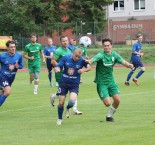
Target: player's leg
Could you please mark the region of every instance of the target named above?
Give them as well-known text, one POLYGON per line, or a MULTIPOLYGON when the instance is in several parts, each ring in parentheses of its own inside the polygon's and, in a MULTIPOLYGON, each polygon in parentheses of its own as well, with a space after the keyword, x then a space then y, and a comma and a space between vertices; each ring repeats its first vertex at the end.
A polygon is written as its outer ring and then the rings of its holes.
POLYGON ((73 92, 70 93, 70 98, 66 107, 66 117, 69 118, 70 114, 69 109, 73 107, 77 99, 77 93, 73 92))
MULTIPOLYGON (((131 68, 131 70, 127 76, 127 78, 125 82, 125 85, 128 86, 130 85, 129 81, 134 73, 136 69, 136 67, 132 67, 134 68, 131 68)), ((134 65, 134 64, 133 63, 133 65, 134 65)))
POLYGON ((47 63, 48 74, 48 78, 50 83, 50 86, 53 87, 52 78, 52 65, 49 63, 47 63))
POLYGON ((38 93, 39 79, 39 72, 34 72, 34 94, 37 94, 38 93))
POLYGON ((58 110, 58 116, 57 125, 61 125, 62 124, 63 116, 64 106, 66 95, 68 91, 68 90, 65 85, 61 84, 63 85, 60 85, 59 89, 58 87, 58 93, 57 94, 59 99, 58 110))
POLYGON ((114 82, 110 84, 108 90, 109 90, 109 94, 113 99, 113 103, 110 105, 108 114, 107 115, 106 120, 108 121, 112 121, 113 123, 114 120, 113 115, 116 111, 116 110, 118 107, 120 103, 120 99, 119 94, 119 92, 120 94, 119 89, 116 83, 114 83, 114 82))
MULTIPOLYGON (((54 106, 54 102, 56 101, 54 101, 57 97, 58 99, 57 93, 53 94, 50 94, 50 97, 51 105, 54 106)), ((61 72, 55 73, 56 82, 60 83, 60 79, 62 74, 62 70, 61 72)), ((59 85, 58 84, 58 86, 59 86, 59 85)))
POLYGON ((82 112, 78 110, 77 106, 78 100, 76 98, 75 103, 73 107, 73 111, 74 115, 82 115, 82 112))
POLYGON ((8 78, 4 78, 6 77, 0 75, 0 106, 2 106, 2 105, 5 101, 8 96, 9 96, 11 92, 11 88, 10 85, 11 85, 13 81, 10 82, 6 79, 8 78))
POLYGON ((139 61, 137 65, 138 67, 136 68, 140 68, 140 70, 136 76, 137 77, 133 78, 133 82, 134 81, 136 85, 140 85, 138 83, 138 78, 145 72, 145 68, 141 61, 139 61))

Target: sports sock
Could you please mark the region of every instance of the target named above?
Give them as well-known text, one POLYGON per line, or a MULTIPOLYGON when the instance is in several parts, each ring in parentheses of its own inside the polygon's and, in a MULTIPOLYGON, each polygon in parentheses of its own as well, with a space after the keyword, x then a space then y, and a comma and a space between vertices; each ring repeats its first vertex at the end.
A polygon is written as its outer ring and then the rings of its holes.
POLYGON ((135 78, 137 79, 145 72, 142 70, 140 70, 136 76, 135 78))
POLYGON ((64 110, 64 107, 60 108, 59 104, 58 106, 58 119, 62 119, 62 115, 64 110))
POLYGON ((53 94, 52 95, 53 100, 54 99, 58 98, 59 97, 55 94, 57 93, 53 94))
POLYGON ((76 98, 73 108, 73 112, 76 112, 77 110, 77 100, 76 98))
POLYGON ((52 77, 52 73, 50 72, 49 71, 48 76, 50 82, 51 84, 52 77))
POLYGON ((116 110, 111 104, 110 108, 109 113, 108 111, 107 117, 112 117, 113 113, 114 114, 116 110))
POLYGON ((38 92, 37 91, 38 89, 38 85, 34 85, 34 91, 38 92))
POLYGON ((128 74, 126 82, 127 81, 128 82, 133 74, 135 72, 132 71, 128 74))
POLYGON ((0 106, 2 106, 2 105, 5 101, 7 97, 5 94, 2 94, 0 97, 0 106))
POLYGON ((75 103, 75 100, 69 100, 67 105, 66 108, 68 109, 72 108, 75 103))

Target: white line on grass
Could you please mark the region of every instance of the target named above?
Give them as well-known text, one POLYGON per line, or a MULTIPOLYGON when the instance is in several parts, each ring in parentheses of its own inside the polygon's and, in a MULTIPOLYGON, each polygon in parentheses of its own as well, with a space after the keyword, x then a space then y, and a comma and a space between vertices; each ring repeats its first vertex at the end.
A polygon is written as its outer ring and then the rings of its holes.
MULTIPOLYGON (((42 108, 50 105, 51 104, 46 105, 48 104, 44 105, 38 106, 26 108, 22 108, 11 110, 9 110, 1 111, 0 114, 10 112, 18 111, 29 110, 38 108, 42 108)), ((127 94, 123 94, 120 96, 128 96, 140 94, 153 93, 155 92, 155 91, 151 91, 147 92, 140 92, 127 94)), ((89 99, 79 100, 80 102, 89 101, 95 100, 99 98, 92 98, 94 99, 89 99)))

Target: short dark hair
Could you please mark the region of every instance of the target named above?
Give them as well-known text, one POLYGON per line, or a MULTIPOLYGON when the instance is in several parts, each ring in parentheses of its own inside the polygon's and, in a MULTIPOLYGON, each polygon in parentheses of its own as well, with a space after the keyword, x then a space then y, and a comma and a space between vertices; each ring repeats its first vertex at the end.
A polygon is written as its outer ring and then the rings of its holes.
POLYGON ((104 42, 108 42, 106 41, 110 42, 111 46, 113 44, 112 40, 110 38, 106 38, 102 40, 102 45, 104 42))
POLYGON ((16 46, 16 42, 13 40, 9 40, 6 42, 6 46, 9 47, 10 44, 15 44, 16 46))
POLYGON ((139 36, 143 36, 143 35, 139 33, 138 35, 137 33, 137 38, 141 37, 139 36))
POLYGON ((63 35, 61 36, 60 37, 60 41, 64 38, 68 36, 63 35))
POLYGON ((37 34, 35 33, 31 33, 30 35, 30 39, 32 36, 36 36, 37 38, 37 34))

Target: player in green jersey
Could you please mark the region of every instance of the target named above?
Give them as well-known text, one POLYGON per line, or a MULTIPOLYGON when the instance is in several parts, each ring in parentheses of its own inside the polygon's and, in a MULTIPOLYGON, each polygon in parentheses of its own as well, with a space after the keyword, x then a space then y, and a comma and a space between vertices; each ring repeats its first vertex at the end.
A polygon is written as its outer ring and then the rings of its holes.
POLYGON ((36 42, 37 41, 37 37, 35 33, 32 33, 30 36, 30 41, 32 42, 26 45, 23 53, 23 57, 28 60, 28 66, 30 77, 30 82, 31 84, 34 79, 34 94, 37 94, 38 90, 39 80, 39 76, 41 64, 41 56, 43 60, 44 63, 45 61, 45 60, 42 49, 42 45, 36 42))
MULTIPOLYGON (((68 48, 68 37, 64 36, 61 36, 60 38, 61 46, 57 48, 55 52, 54 53, 53 60, 52 58, 51 63, 54 65, 52 66, 57 66, 57 64, 63 56, 64 56, 68 54, 72 53, 68 48)), ((75 106, 72 107, 74 108, 73 111, 75 115, 80 115, 83 113, 79 111, 78 112, 77 105, 77 101, 76 99, 75 106)), ((50 97, 51 103, 53 107, 54 105, 54 100, 59 97, 55 94, 57 93, 53 94, 51 94, 50 97)), ((60 83, 60 79, 62 74, 62 68, 61 71, 57 73, 55 73, 56 80, 59 84, 60 83)))
POLYGON ((108 108, 110 109, 106 117, 106 121, 110 121, 113 122, 114 120, 114 118, 112 117, 118 107, 120 102, 119 89, 114 79, 113 72, 113 68, 116 62, 117 63, 121 64, 124 66, 128 68, 132 68, 133 66, 132 64, 124 60, 119 54, 114 51, 110 50, 112 49, 112 40, 108 38, 102 40, 102 44, 104 49, 96 55, 89 60, 85 60, 90 64, 94 63, 92 62, 97 62, 96 67, 96 74, 95 81, 94 81, 97 85, 97 91, 100 98, 102 100, 106 107, 110 107, 108 108), (113 99, 113 103, 111 103, 110 97, 114 98, 113 99))

